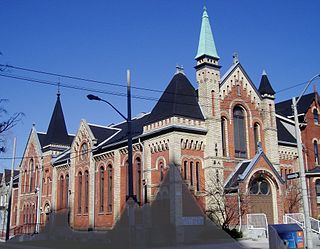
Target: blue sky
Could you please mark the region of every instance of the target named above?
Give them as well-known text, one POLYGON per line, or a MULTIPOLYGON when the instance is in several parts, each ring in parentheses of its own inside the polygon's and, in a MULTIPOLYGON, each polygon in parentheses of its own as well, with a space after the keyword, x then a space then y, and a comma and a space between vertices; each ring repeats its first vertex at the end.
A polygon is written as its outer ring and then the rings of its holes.
MULTIPOLYGON (((174 73, 176 64, 183 64, 187 76, 196 88, 194 64, 200 29, 203 4, 207 7, 223 73, 231 66, 233 52, 238 52, 241 63, 255 84, 259 84, 262 70, 266 69, 270 81, 276 91, 304 82, 320 71, 319 61, 320 55, 319 13, 320 1, 281 0, 259 1, 250 0, 198 1, 194 0, 110 1, 35 1, 1 0, 0 5, 0 21, 1 25, 0 40, 0 63, 77 76, 121 84, 126 84, 126 69, 131 68, 133 86, 164 90, 174 73)), ((8 153, 0 155, 0 157, 12 157, 12 137, 17 135, 17 157, 22 156, 32 124, 35 122, 37 131, 46 131, 56 99, 56 87, 16 80, 0 77, 1 98, 10 99, 6 106, 10 113, 22 111, 26 115, 23 121, 8 134, 8 153)), ((123 121, 113 110, 101 103, 87 101, 85 97, 89 92, 61 88, 61 95, 62 104, 69 133, 76 133, 82 118, 92 123, 106 124, 123 121)), ((61 83, 120 93, 125 93, 125 88, 70 80, 61 78, 61 83)), ((133 99, 133 114, 150 111, 156 101, 133 99)), ((125 97, 101 94, 101 97, 109 100, 125 114, 126 110, 125 97)), ((287 99, 300 93, 303 86, 277 93, 276 101, 287 99)), ((58 82, 58 78, 12 70, 7 73, 58 82)), ((158 99, 159 93, 134 90, 133 94, 158 99)), ((11 161, 0 159, 0 168, 11 166, 11 161)))

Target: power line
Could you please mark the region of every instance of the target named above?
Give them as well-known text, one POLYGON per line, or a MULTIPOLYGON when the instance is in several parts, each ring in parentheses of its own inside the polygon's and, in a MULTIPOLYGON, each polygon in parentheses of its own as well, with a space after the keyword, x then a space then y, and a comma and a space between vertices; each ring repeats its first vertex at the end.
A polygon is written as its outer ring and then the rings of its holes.
MULTIPOLYGON (((70 79, 95 83, 99 84, 106 85, 121 87, 126 88, 127 86, 128 85, 122 84, 114 83, 98 80, 91 79, 82 77, 63 74, 60 74, 46 71, 33 69, 22 67, 12 65, 4 64, 0 64, 0 67, 9 68, 10 68, 23 71, 35 73, 42 74, 59 77, 70 79)), ((133 86, 130 87, 133 89, 159 93, 163 93, 163 91, 161 90, 149 88, 133 86)), ((306 84, 308 81, 304 81, 306 82, 299 83, 289 87, 278 90, 278 91, 275 92, 278 93, 289 90, 302 85, 306 84)), ((179 93, 179 95, 186 96, 192 96, 181 93, 179 93)))
MULTIPOLYGON (((116 92, 112 91, 107 91, 90 88, 74 85, 65 84, 58 82, 59 83, 54 83, 49 81, 40 79, 30 78, 23 76, 8 74, 6 74, 0 73, 0 76, 3 77, 21 80, 33 83, 48 85, 54 86, 58 86, 71 89, 89 92, 91 92, 109 95, 124 97, 127 97, 125 93, 116 92)), ((157 102, 172 103, 174 103, 173 102, 157 98, 138 95, 132 95, 132 98, 157 102)), ((216 98, 214 97, 211 98, 209 97, 200 97, 202 98, 210 100, 215 99, 221 101, 228 102, 224 99, 223 101, 221 97, 216 98)), ((187 103, 178 102, 179 105, 192 106, 199 106, 197 102, 197 104, 187 103)), ((255 103, 252 101, 246 101, 242 99, 240 103, 253 104, 255 103)), ((209 105, 202 105, 202 107, 212 107, 209 105)), ((276 111, 265 111, 268 112, 273 113, 276 111)), ((232 108, 227 108, 223 110, 229 110, 232 108)), ((234 100, 230 101, 232 100, 229 101, 230 103, 234 100)))

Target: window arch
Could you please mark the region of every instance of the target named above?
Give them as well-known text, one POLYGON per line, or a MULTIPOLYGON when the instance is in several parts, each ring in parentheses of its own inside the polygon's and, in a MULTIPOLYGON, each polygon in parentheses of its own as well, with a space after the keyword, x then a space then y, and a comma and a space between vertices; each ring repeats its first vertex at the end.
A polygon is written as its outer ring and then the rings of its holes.
POLYGON ((227 156, 227 144, 226 142, 227 136, 226 137, 227 132, 226 134, 227 126, 227 119, 223 117, 221 119, 221 130, 222 146, 222 150, 223 156, 227 156))
POLYGON ((89 205, 89 173, 86 169, 85 174, 85 211, 84 209, 85 213, 88 213, 89 205))
POLYGON ((246 138, 245 131, 246 133, 245 124, 245 118, 244 111, 240 106, 236 106, 233 111, 234 134, 235 154, 235 156, 241 158, 245 158, 247 155, 247 149, 246 138))
POLYGON ((187 168, 188 162, 186 161, 184 161, 183 176, 184 180, 187 180, 187 168))
POLYGON ((78 174, 78 213, 81 213, 82 209, 81 211, 82 203, 82 174, 81 170, 78 174))
POLYGON ((315 182, 316 193, 317 203, 320 204, 320 179, 317 179, 315 182))
POLYGON ((100 194, 99 198, 100 208, 100 212, 103 212, 104 210, 104 168, 102 165, 100 168, 100 194))
POLYGON ((314 124, 318 125, 319 123, 319 117, 318 110, 316 109, 313 110, 314 124))
POLYGON ((200 191, 200 163, 198 162, 196 162, 196 191, 200 191))
POLYGON ((108 176, 107 174, 108 180, 108 190, 107 188, 108 194, 108 212, 112 212, 113 208, 113 204, 112 202, 113 198, 111 197, 113 197, 112 193, 113 185, 112 168, 112 165, 108 165, 107 172, 108 176))
POLYGON ((193 163, 191 160, 190 165, 190 184, 192 187, 194 183, 193 180, 193 163))
POLYGON ((81 146, 80 151, 80 159, 83 160, 87 159, 88 155, 88 145, 87 143, 83 143, 81 146))
POLYGON ((261 141, 260 136, 260 125, 257 123, 255 123, 254 126, 254 136, 255 152, 259 151, 258 150, 258 143, 261 141))
POLYGON ((65 200, 66 198, 65 206, 67 209, 69 202, 69 175, 67 174, 65 178, 65 200))
POLYGON ((60 207, 61 209, 64 208, 64 202, 63 204, 64 195, 63 197, 64 189, 64 178, 62 174, 60 177, 60 207))
POLYGON ((34 175, 33 176, 34 172, 34 160, 32 159, 30 159, 29 164, 30 175, 29 188, 29 192, 32 192, 33 191, 34 175))
POLYGON ((317 165, 319 165, 319 155, 318 148, 318 144, 316 140, 314 140, 314 144, 313 142, 314 146, 315 163, 317 165))
POLYGON ((136 191, 137 201, 138 203, 141 202, 141 186, 142 178, 141 165, 141 161, 140 157, 138 157, 135 159, 136 173, 136 191))

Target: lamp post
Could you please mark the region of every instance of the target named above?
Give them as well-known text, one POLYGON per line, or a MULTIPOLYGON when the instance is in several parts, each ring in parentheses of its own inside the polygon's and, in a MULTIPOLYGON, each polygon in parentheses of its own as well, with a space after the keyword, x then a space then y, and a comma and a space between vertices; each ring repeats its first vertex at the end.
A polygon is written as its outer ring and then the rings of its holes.
POLYGON ((128 195, 127 195, 125 200, 130 201, 134 204, 136 201, 136 197, 133 192, 133 172, 132 157, 133 159, 132 152, 132 139, 131 118, 131 83, 130 70, 127 70, 127 117, 126 117, 113 105, 110 102, 99 97, 91 94, 87 95, 87 98, 90 100, 102 101, 110 106, 123 118, 127 121, 128 135, 127 133, 128 141, 128 195))
POLYGON ((311 225, 310 218, 309 220, 310 215, 309 210, 309 205, 307 189, 306 181, 304 164, 303 160, 302 145, 301 136, 301 132, 299 126, 298 116, 297 105, 305 92, 311 83, 311 82, 317 78, 320 78, 320 73, 310 79, 297 100, 294 96, 292 99, 292 106, 294 114, 295 128, 296 138, 297 142, 298 156, 299 165, 300 177, 301 188, 302 194, 303 208, 305 219, 305 227, 306 227, 305 231, 307 248, 310 249, 312 248, 311 225))

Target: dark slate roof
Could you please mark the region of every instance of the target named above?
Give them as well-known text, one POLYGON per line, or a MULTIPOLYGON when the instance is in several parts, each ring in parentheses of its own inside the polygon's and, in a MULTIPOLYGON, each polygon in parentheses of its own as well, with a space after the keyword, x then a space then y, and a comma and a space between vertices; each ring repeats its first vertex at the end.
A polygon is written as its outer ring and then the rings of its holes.
MULTIPOLYGON (((315 94, 314 92, 309 94, 303 95, 298 104, 298 114, 305 114, 308 110, 314 100, 316 96, 316 92, 315 94)), ((284 101, 280 102, 275 105, 276 111, 276 113, 286 117, 291 116, 293 116, 292 105, 292 100, 291 99, 284 101)))
POLYGON ((97 140, 98 145, 99 144, 119 131, 120 130, 109 127, 106 127, 100 126, 93 124, 88 124, 88 125, 92 132, 94 136, 97 140))
POLYGON ((53 163, 54 166, 62 164, 67 162, 70 158, 71 153, 69 149, 68 151, 67 151, 63 154, 59 155, 53 163))
POLYGON ((184 74, 180 72, 174 75, 174 76, 162 95, 149 116, 147 123, 151 123, 165 119, 174 116, 186 117, 200 120, 204 120, 204 117, 200 108, 198 101, 196 92, 194 88, 190 82, 184 74))
POLYGON ((45 133, 41 133, 37 132, 38 137, 41 147, 44 147, 46 144, 46 134, 45 133))
POLYGON ((272 87, 270 83, 266 74, 263 74, 260 82, 259 88, 258 90, 261 95, 267 94, 270 95, 274 95, 275 93, 275 92, 272 87))
MULTIPOLYGON (((8 184, 10 183, 11 174, 11 170, 7 169, 4 169, 4 171, 5 183, 8 184)), ((14 176, 13 174, 14 179, 18 174, 19 176, 19 170, 14 170, 14 176)))
POLYGON ((245 161, 241 162, 239 167, 238 168, 234 173, 231 178, 227 183, 225 186, 225 189, 229 189, 234 188, 238 186, 238 179, 239 175, 241 175, 245 170, 250 163, 252 161, 245 161))
POLYGON ((282 123, 279 118, 276 118, 277 129, 278 141, 281 142, 281 141, 284 142, 292 143, 296 144, 296 139, 286 128, 282 123))
POLYGON ((70 145, 70 139, 67 130, 64 117, 62 108, 60 100, 60 94, 57 94, 57 100, 52 115, 47 132, 46 138, 45 145, 51 144, 64 145, 70 145))
MULTIPOLYGON (((132 137, 136 137, 142 134, 143 132, 143 127, 146 123, 149 118, 150 114, 146 114, 141 117, 137 117, 132 119, 132 137)), ((116 143, 127 140, 127 132, 128 134, 127 124, 128 123, 124 122, 113 126, 111 127, 120 129, 119 133, 118 133, 107 142, 106 144, 111 144, 116 143)))

